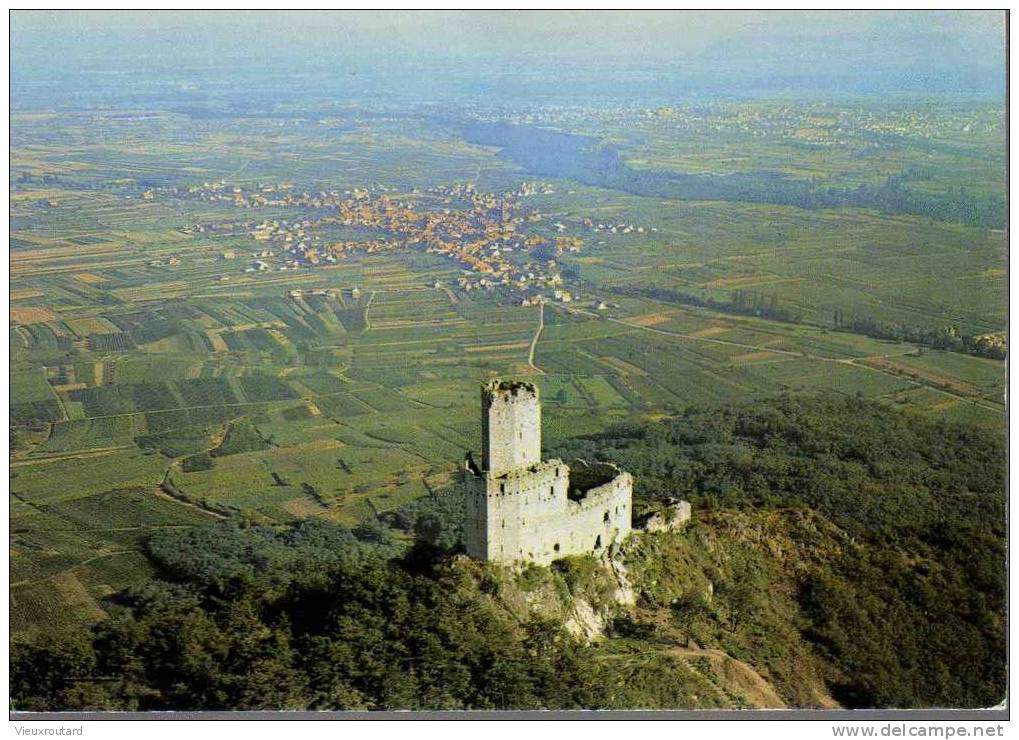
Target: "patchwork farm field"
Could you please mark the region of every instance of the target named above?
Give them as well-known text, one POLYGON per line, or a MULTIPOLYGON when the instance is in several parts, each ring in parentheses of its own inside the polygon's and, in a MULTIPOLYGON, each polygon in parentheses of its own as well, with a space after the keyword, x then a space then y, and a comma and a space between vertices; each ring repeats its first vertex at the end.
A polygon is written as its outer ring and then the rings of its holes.
MULTIPOLYGON (((12 113, 10 252, 11 605, 16 637, 103 618, 107 596, 153 575, 142 545, 154 531, 236 517, 272 525, 317 517, 353 524, 450 485, 467 450, 479 450, 478 385, 493 376, 527 378, 541 387, 547 440, 600 432, 615 423, 659 419, 690 406, 710 406, 789 393, 827 392, 875 398, 907 413, 1004 427, 1005 368, 1002 360, 866 336, 832 320, 840 315, 980 336, 1006 332, 1006 237, 996 228, 858 208, 809 209, 777 204, 650 197, 543 173, 540 179, 492 147, 467 142, 457 126, 425 116, 371 119, 343 109, 284 118, 197 117, 156 110, 133 116, 41 111, 12 113), (443 210, 457 211, 465 195, 428 191, 470 182, 483 194, 517 191, 527 210, 515 233, 520 269, 562 272, 537 303, 520 286, 486 285, 465 264, 407 238, 339 252, 340 258, 290 265, 264 236, 264 224, 285 224, 298 244, 332 208, 314 204, 317 193, 368 190, 381 202, 437 200, 443 210), (738 290, 770 311, 726 310, 738 290), (289 194, 266 205, 239 199, 240 191, 289 194), (538 250, 562 237, 575 247, 538 258, 538 250), (92 137, 98 115, 105 137, 92 137)), ((630 164, 707 172, 718 149, 698 149, 665 123, 645 122, 642 142, 622 142, 630 164)), ((790 159, 789 173, 813 177, 827 164, 838 182, 863 182, 875 174, 844 149, 824 158, 739 139, 748 170, 790 159)), ((377 238, 341 222, 329 225, 331 239, 377 238)), ((946 171, 940 153, 928 186, 936 191, 946 171)), ((622 131, 607 125, 583 130, 621 141, 622 131)), ((986 160, 973 174, 992 193, 986 160)), ((896 151, 900 165, 919 152, 913 144, 896 151)))

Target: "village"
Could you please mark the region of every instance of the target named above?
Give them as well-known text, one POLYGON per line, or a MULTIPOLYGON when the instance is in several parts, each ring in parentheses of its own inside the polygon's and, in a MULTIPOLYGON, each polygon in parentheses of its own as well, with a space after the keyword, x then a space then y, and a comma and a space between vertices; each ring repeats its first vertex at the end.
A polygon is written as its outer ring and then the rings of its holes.
POLYGON ((221 259, 238 261, 246 274, 310 269, 339 263, 354 254, 409 249, 439 255, 453 261, 463 270, 454 287, 462 291, 499 291, 521 305, 537 305, 544 302, 572 303, 583 300, 598 311, 614 306, 595 296, 583 296, 573 287, 568 288, 559 263, 562 256, 579 253, 584 247, 584 239, 570 234, 571 230, 594 234, 641 234, 658 230, 626 222, 602 223, 585 218, 569 225, 559 220, 552 222, 538 209, 521 205, 528 196, 553 194, 552 185, 540 182, 523 182, 513 191, 497 194, 482 192, 471 183, 412 190, 409 194, 380 185, 343 191, 297 192, 287 184, 261 185, 249 189, 218 182, 185 188, 146 190, 141 197, 149 200, 159 195, 228 205, 239 208, 302 209, 303 217, 204 223, 187 228, 185 233, 210 236, 245 235, 258 244, 246 261, 238 249, 222 249, 221 259))

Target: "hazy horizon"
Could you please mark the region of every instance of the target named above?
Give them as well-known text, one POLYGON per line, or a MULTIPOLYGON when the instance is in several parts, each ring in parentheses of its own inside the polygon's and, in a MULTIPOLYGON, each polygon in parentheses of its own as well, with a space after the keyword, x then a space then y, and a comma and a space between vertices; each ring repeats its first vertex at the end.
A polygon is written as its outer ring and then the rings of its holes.
POLYGON ((98 95, 109 76, 130 80, 139 103, 156 96, 247 85, 284 97, 353 98, 394 95, 427 101, 497 95, 567 103, 576 95, 623 101, 710 95, 804 94, 833 96, 902 93, 1004 95, 1004 14, 991 11, 637 11, 305 11, 300 13, 212 11, 13 11, 11 15, 12 104, 19 105, 63 93, 98 95))

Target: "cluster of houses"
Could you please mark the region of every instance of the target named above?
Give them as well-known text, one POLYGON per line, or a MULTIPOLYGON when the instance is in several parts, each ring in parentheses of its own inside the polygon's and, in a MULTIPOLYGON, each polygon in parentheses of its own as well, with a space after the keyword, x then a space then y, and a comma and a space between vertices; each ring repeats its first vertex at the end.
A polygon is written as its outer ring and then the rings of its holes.
MULTIPOLYGON (((461 291, 501 291, 522 305, 537 305, 543 302, 575 303, 585 298, 566 288, 556 260, 560 254, 579 252, 583 247, 583 239, 564 233, 569 227, 561 222, 549 224, 537 208, 523 208, 522 198, 553 193, 551 186, 540 182, 522 182, 516 189, 503 193, 480 192, 472 183, 412 190, 409 194, 379 185, 342 191, 296 192, 287 184, 259 186, 248 189, 217 182, 185 189, 167 188, 169 194, 209 202, 224 202, 243 207, 292 207, 305 209, 300 217, 287 219, 268 218, 255 222, 226 222, 198 225, 191 230, 196 233, 244 233, 262 246, 251 253, 244 270, 250 273, 293 270, 337 263, 355 252, 413 249, 444 256, 458 264, 464 272, 456 283, 461 291)), ((582 225, 590 231, 643 232, 645 228, 628 223, 602 224, 586 219, 582 225)), ((610 305, 589 297, 592 308, 603 310, 610 305)), ((235 250, 225 250, 222 259, 236 259, 235 250)))
POLYGON ((612 223, 605 223, 595 222, 589 218, 584 218, 582 224, 586 230, 598 233, 627 234, 636 233, 644 234, 647 231, 654 233, 658 231, 657 227, 646 227, 624 222, 612 223))
POLYGON ((575 237, 525 232, 525 227, 542 223, 543 217, 539 210, 521 208, 520 199, 531 195, 552 193, 551 187, 541 182, 524 182, 512 192, 498 194, 479 191, 470 183, 416 190, 406 195, 382 186, 315 193, 295 193, 285 185, 257 187, 251 191, 219 182, 185 189, 166 188, 170 194, 210 202, 228 202, 241 206, 304 207, 315 214, 296 219, 266 219, 259 222, 201 224, 191 230, 196 233, 244 233, 266 246, 254 252, 246 270, 252 272, 293 269, 337 262, 350 253, 412 248, 442 255, 457 262, 466 272, 485 277, 485 283, 475 280, 475 286, 540 283, 556 277, 541 260, 527 265, 529 252, 541 247, 549 255, 565 251, 579 251, 583 243, 575 237))

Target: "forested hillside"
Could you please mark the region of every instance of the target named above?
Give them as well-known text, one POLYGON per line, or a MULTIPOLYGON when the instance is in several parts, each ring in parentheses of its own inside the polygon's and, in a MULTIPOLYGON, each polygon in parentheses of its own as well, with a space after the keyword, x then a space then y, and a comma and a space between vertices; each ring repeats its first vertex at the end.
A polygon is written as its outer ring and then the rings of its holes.
POLYGON ((620 553, 638 598, 632 608, 614 603, 611 584, 592 558, 572 559, 515 574, 457 556, 460 509, 454 492, 415 502, 384 523, 373 521, 353 530, 314 519, 292 528, 255 526, 239 521, 162 532, 147 545, 163 579, 116 597, 109 618, 88 633, 56 634, 14 648, 11 668, 13 705, 18 709, 383 708, 671 708, 773 706, 988 706, 1003 700, 1005 688, 1005 441, 979 429, 919 419, 857 398, 781 398, 751 406, 692 410, 664 422, 628 426, 554 445, 548 452, 564 457, 610 458, 635 474, 639 510, 650 510, 666 495, 691 499, 695 517, 682 532, 633 535, 620 553), (589 643, 570 634, 564 616, 581 599, 604 617, 603 635, 589 643))

